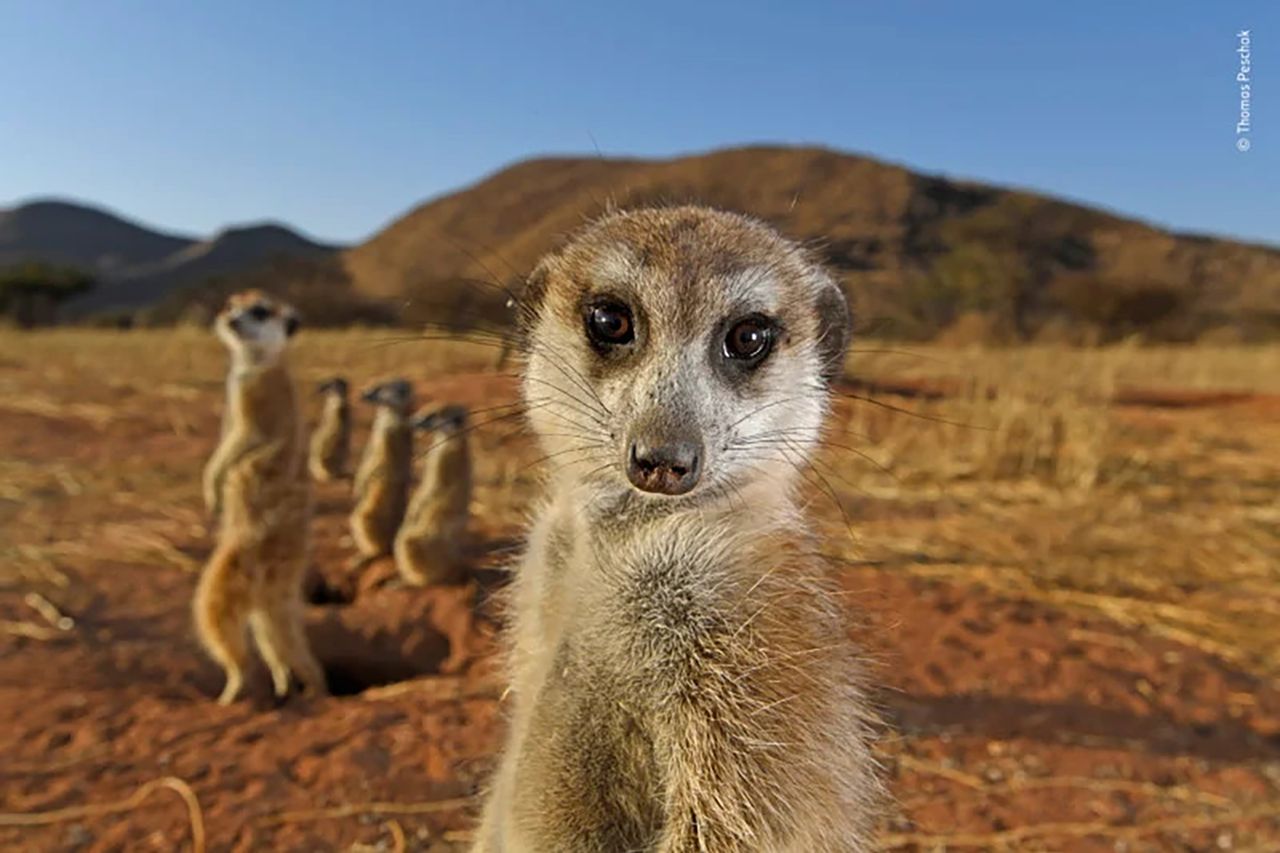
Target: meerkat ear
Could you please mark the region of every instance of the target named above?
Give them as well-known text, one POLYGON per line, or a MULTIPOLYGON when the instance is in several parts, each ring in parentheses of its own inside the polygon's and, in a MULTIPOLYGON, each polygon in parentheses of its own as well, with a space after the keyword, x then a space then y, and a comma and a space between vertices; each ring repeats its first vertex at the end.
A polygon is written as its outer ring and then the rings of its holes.
POLYGON ((845 355, 852 335, 852 314, 846 295, 838 282, 828 274, 823 274, 822 283, 816 302, 818 340, 817 344, 822 366, 822 377, 829 384, 842 374, 845 355))
POLYGON ((528 338, 540 312, 548 288, 549 276, 548 262, 544 259, 526 278, 518 293, 512 297, 508 304, 515 310, 515 326, 517 347, 522 350, 528 350, 528 338))
POLYGON ((545 261, 537 266, 526 278, 515 305, 518 325, 522 330, 526 330, 534 321, 545 297, 549 278, 549 271, 545 261))
POLYGON ((286 336, 291 337, 297 332, 301 325, 299 317, 295 313, 291 313, 286 317, 285 324, 286 336))

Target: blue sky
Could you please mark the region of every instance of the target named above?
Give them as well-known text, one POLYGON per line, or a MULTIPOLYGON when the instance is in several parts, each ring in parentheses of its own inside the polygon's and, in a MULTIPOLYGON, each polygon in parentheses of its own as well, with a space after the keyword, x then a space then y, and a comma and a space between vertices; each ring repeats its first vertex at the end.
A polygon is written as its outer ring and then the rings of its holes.
POLYGON ((1177 228, 1280 242, 1280 15, 1280 2, 864 2, 488 2, 80 2, 0 0, 0 206, 35 196, 68 196, 103 204, 149 224, 204 234, 232 222, 279 218, 323 239, 360 240, 428 197, 457 188, 520 158, 549 153, 668 155, 754 141, 817 144, 872 155, 924 170, 1027 187, 1089 202, 1177 228), (1253 30, 1253 148, 1245 154, 1235 149, 1238 106, 1236 31, 1253 30))

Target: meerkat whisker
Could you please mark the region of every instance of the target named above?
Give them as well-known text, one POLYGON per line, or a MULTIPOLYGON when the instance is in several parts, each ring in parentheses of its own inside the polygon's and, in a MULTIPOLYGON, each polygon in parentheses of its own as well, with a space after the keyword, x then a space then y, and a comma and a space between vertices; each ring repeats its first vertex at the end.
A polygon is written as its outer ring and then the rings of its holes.
MULTIPOLYGON (((537 458, 521 469, 522 470, 534 468, 541 464, 553 459, 555 459, 570 453, 579 455, 579 461, 593 461, 593 455, 584 453, 587 451, 603 448, 603 445, 588 445, 563 449, 554 453, 546 454, 537 458)), ((603 458, 602 456, 596 455, 595 458, 603 458)))
POLYGON ((850 392, 834 389, 832 393, 847 399, 866 403, 885 410, 931 422, 961 428, 988 431, 994 430, 995 427, 979 424, 964 422, 926 414, 897 406, 875 398, 850 392))
MULTIPOLYGON (((732 443, 729 447, 749 449, 787 446, 799 453, 804 454, 803 447, 786 434, 777 432, 771 437, 752 437, 732 443)), ((825 448, 836 448, 852 453, 870 464, 897 482, 901 482, 895 473, 870 455, 856 448, 833 442, 820 437, 811 439, 812 443, 825 448)), ((830 466, 823 463, 816 456, 806 462, 814 466, 823 465, 827 472, 846 485, 865 494, 864 489, 840 475, 830 466)))
MULTIPOLYGON (((526 405, 522 408, 497 416, 476 422, 469 423, 466 427, 460 429, 454 434, 461 435, 469 434, 483 427, 523 418, 527 416, 529 412, 555 405, 558 401, 548 400, 544 403, 533 405, 526 405)), ((424 453, 436 449, 437 443, 429 444, 424 453)))
POLYGON ((835 505, 840 513, 845 529, 851 540, 857 541, 853 531, 853 524, 845 506, 839 496, 839 492, 832 486, 830 482, 815 466, 815 459, 807 458, 803 453, 799 454, 804 464, 792 457, 788 447, 780 445, 766 448, 778 453, 780 459, 788 464, 807 482, 816 488, 835 505), (815 483, 814 477, 818 478, 815 483))
POLYGON ((538 384, 545 390, 554 391, 563 395, 564 399, 555 400, 557 404, 587 418, 601 427, 607 427, 607 419, 608 415, 598 410, 591 404, 560 388, 556 384, 543 380, 531 384, 538 384))

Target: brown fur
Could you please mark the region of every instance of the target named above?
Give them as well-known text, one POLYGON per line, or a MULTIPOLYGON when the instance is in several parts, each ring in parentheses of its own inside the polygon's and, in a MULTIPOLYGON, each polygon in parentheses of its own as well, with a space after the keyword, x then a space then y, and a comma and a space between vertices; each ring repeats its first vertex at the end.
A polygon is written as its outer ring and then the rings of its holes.
POLYGON ((535 270, 524 306, 528 349, 525 388, 531 420, 545 450, 566 460, 553 471, 548 502, 537 515, 511 590, 509 732, 474 847, 477 853, 632 850, 677 853, 864 851, 874 847, 873 826, 883 791, 870 748, 875 722, 836 581, 819 557, 795 493, 799 465, 814 450, 827 404, 827 382, 844 354, 849 316, 837 284, 799 248, 755 221, 699 207, 614 214, 590 226, 535 270), (677 497, 655 496, 630 485, 622 471, 634 435, 696 439, 703 453, 698 487, 677 497), (760 313, 777 321, 774 348, 757 369, 723 361, 718 345, 736 319, 760 313), (625 303, 633 314, 635 341, 604 352, 586 343, 584 320, 599 295, 625 303))
POLYGON ((245 629, 250 627, 259 652, 271 672, 276 695, 286 695, 292 673, 310 690, 321 695, 326 691, 324 673, 312 654, 304 631, 301 586, 308 559, 308 528, 311 510, 308 485, 303 468, 303 435, 296 392, 283 357, 284 332, 273 352, 253 352, 230 327, 231 320, 253 305, 267 306, 272 314, 262 325, 282 325, 293 310, 253 290, 233 295, 217 321, 218 332, 232 349, 235 361, 228 381, 228 401, 222 440, 205 470, 206 500, 220 522, 217 546, 201 576, 194 602, 195 622, 204 647, 226 672, 226 684, 218 702, 228 704, 241 693, 249 652, 245 629))
POLYGON ((429 432, 430 445, 422 466, 421 480, 409 506, 405 522, 394 541, 397 568, 402 579, 412 585, 463 583, 467 578, 465 551, 472 487, 472 469, 468 441, 465 431, 449 429, 429 432))
POLYGON ((353 486, 355 506, 349 518, 352 534, 359 554, 365 561, 392 554, 396 534, 403 520, 406 509, 411 473, 413 446, 412 426, 409 420, 411 399, 402 404, 379 403, 369 441, 357 470, 353 486))
POLYGON ((324 403, 320 422, 313 433, 310 444, 309 467, 313 479, 319 482, 328 482, 346 477, 350 451, 351 411, 344 385, 340 390, 329 386, 324 392, 324 403))

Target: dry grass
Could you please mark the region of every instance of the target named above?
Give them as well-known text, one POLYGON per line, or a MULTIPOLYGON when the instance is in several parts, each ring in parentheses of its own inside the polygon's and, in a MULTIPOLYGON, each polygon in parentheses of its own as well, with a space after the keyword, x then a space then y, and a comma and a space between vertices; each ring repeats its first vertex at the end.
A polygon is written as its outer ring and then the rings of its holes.
MULTIPOLYGON (((1061 605, 1088 609, 1278 671, 1280 654, 1262 635, 1280 612, 1276 503, 1280 466, 1263 448, 1280 443, 1280 432, 1258 417, 1244 434, 1215 410, 1179 415, 1195 429, 1172 428, 1158 413, 1134 413, 1111 404, 1119 388, 1210 389, 1257 393, 1280 392, 1280 346, 1111 347, 1082 350, 1037 346, 1008 349, 907 347, 862 342, 847 363, 850 377, 912 382, 949 392, 939 400, 872 395, 892 408, 855 399, 836 406, 829 446, 813 472, 814 486, 854 512, 860 499, 914 504, 944 501, 960 510, 928 524, 857 525, 857 542, 838 534, 852 556, 899 560, 907 571, 968 576, 982 585, 1052 596, 1061 605)), ((176 438, 208 434, 219 406, 225 359, 218 342, 204 330, 123 333, 75 329, 0 338, 0 409, 75 426, 91 435, 134 419, 163 418, 176 438)), ((65 565, 87 548, 104 547, 120 558, 191 572, 198 564, 176 544, 203 531, 188 471, 159 468, 146 460, 112 459, 101 465, 0 457, 0 519, 26 532, 7 544, 1 581, 54 592, 69 585, 65 565), (104 519, 89 538, 63 536, 52 508, 70 500, 152 508, 126 526, 104 519)), ((494 371, 496 348, 453 340, 424 340, 392 329, 305 333, 299 340, 293 362, 304 383, 341 372, 357 383, 394 374, 425 382, 458 371, 494 371)), ((505 443, 519 425, 510 418, 477 432, 477 512, 500 528, 516 525, 537 473, 505 443)), ((841 522, 828 498, 827 521, 841 522)))
POLYGON ((1054 385, 1084 386, 1108 378, 1118 386, 1162 389, 1207 389, 1280 394, 1280 345, 1251 345, 1141 346, 1135 341, 1093 348, 1075 348, 1052 345, 1026 345, 1014 347, 992 347, 976 346, 961 348, 913 344, 903 345, 859 342, 845 364, 852 375, 970 381, 975 377, 1008 376, 1017 372, 1046 379, 1054 385))
POLYGON ((1123 389, 1149 389, 1172 395, 1200 388, 1269 396, 1280 389, 1280 347, 1140 348, 1133 344, 1085 351, 1050 347, 876 350, 851 355, 850 374, 866 379, 948 393, 940 398, 880 397, 910 414, 858 399, 836 411, 829 447, 817 468, 856 514, 857 498, 912 504, 944 504, 956 510, 928 524, 892 523, 877 531, 853 522, 858 534, 847 555, 901 563, 903 572, 957 579, 1070 608, 1087 610, 1273 675, 1280 675, 1280 652, 1273 639, 1280 608, 1280 458, 1267 450, 1280 445, 1275 401, 1181 410, 1126 408, 1112 402, 1123 389))
MULTIPOLYGON (((850 377, 947 392, 934 398, 858 390, 835 407, 829 444, 814 469, 813 499, 832 556, 921 578, 968 585, 1102 619, 1123 634, 1071 629, 1071 642, 1112 644, 1138 655, 1150 653, 1136 638, 1157 637, 1205 653, 1264 679, 1280 680, 1280 650, 1274 635, 1280 612, 1280 419, 1273 404, 1172 410, 1116 406, 1113 399, 1125 389, 1224 390, 1263 395, 1280 394, 1280 347, 1160 347, 953 349, 862 344, 847 363, 850 377)), ((0 589, 20 591, 15 608, 0 613, 0 632, 47 644, 80 635, 64 614, 76 612, 82 571, 103 556, 167 572, 192 572, 199 563, 186 546, 206 538, 193 472, 212 444, 226 363, 219 344, 203 330, 125 333, 77 330, 0 336, 0 417, 12 414, 48 430, 49 454, 40 458, 0 451, 0 589), (161 451, 102 458, 92 452, 95 440, 141 440, 165 442, 161 451)), ((1162 808, 1198 807, 1211 813, 1153 819, 1127 826, 1080 823, 1015 826, 1002 832, 957 834, 900 832, 885 839, 895 846, 1045 847, 1083 838, 1139 841, 1152 834, 1214 828, 1276 819, 1273 802, 1234 809, 1217 795, 1182 786, 1062 775, 992 784, 971 773, 921 762, 907 770, 939 776, 984 798, 1058 786, 1140 797, 1162 808)), ((394 373, 425 383, 456 372, 494 372, 495 348, 446 340, 410 340, 395 331, 306 332, 299 340, 294 366, 305 383, 339 372, 357 384, 394 373)), ((529 449, 509 442, 513 421, 484 427, 475 434, 477 520, 493 534, 515 530, 536 482, 529 449)), ((455 808, 460 804, 375 802, 263 817, 264 822, 384 817, 455 808)), ((383 702, 411 692, 425 705, 471 695, 452 682, 433 680, 371 690, 364 699, 383 702)), ((394 850, 404 845, 401 825, 388 819, 382 832, 394 850)), ((141 792, 106 809, 132 808, 146 795, 141 792)))

